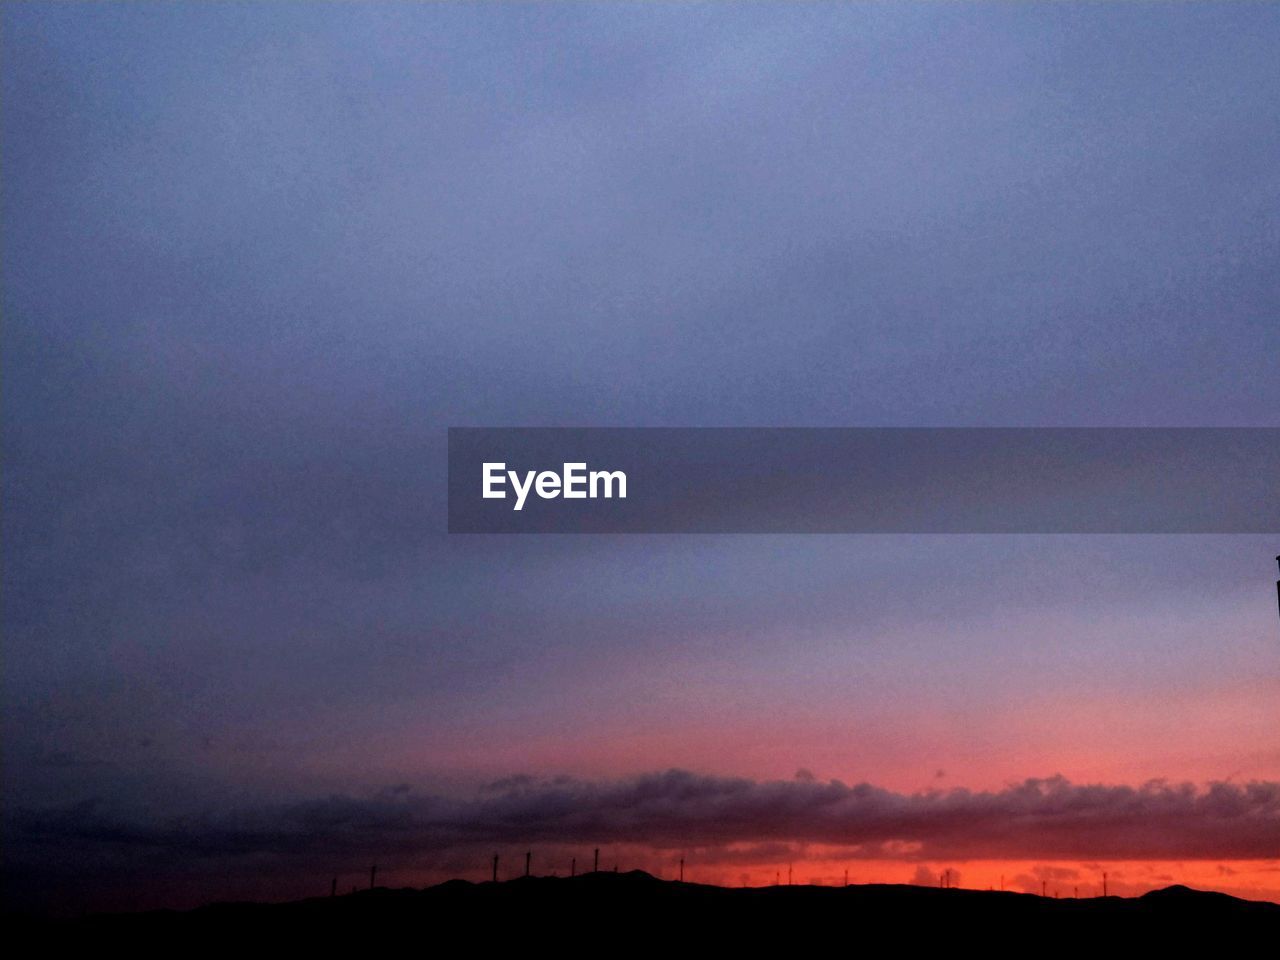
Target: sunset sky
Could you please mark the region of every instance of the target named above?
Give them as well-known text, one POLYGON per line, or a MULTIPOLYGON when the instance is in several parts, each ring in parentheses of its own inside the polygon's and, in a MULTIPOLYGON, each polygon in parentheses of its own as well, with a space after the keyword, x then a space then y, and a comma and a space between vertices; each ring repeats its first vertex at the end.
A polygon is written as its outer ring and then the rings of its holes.
POLYGON ((42 909, 192 905, 226 897, 292 898, 366 881, 371 862, 388 885, 485 878, 492 853, 562 875, 600 846, 605 862, 716 882, 852 881, 929 882, 950 868, 965 886, 1092 893, 1105 869, 1115 894, 1180 883, 1280 901, 1280 649, 1274 536, 447 536, 445 429, 462 426, 1280 426, 1280 59, 1280 7, 1260 4, 139 5, 31 3, 0 10, 3 243, 3 793, 5 898, 42 909))

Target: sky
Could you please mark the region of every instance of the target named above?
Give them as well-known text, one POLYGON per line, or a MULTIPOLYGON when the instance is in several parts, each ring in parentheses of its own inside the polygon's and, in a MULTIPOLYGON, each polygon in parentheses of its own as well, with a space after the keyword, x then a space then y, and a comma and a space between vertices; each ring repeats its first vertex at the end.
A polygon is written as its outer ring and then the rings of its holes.
POLYGON ((513 867, 531 845, 547 873, 601 845, 607 862, 664 873, 683 854, 693 875, 715 882, 771 882, 792 864, 806 880, 927 880, 950 868, 969 886, 1091 886, 1108 863, 1115 893, 1179 882, 1280 901, 1280 650, 1274 536, 450 536, 444 532, 448 426, 1279 426, 1280 8, 1259 4, 882 4, 158 5, 26 3, 0 9, 3 525, 3 803, 5 900, 38 910, 190 905, 232 896, 291 897, 357 882, 376 859, 388 884, 485 877, 494 851, 513 867))

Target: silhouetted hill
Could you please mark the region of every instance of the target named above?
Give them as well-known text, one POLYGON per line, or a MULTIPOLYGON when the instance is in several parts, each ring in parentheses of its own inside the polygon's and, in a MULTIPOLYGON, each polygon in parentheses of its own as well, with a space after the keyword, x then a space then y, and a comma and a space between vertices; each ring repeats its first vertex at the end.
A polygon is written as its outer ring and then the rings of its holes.
POLYGON ((255 944, 263 936, 305 939, 330 936, 469 937, 490 945, 528 938, 598 936, 613 942, 676 935, 732 939, 797 934, 928 936, 982 930, 995 934, 1022 932, 1035 935, 1122 932, 1161 936, 1234 931, 1243 927, 1280 931, 1280 906, 1175 886, 1135 898, 1052 899, 1028 894, 897 885, 801 886, 730 888, 663 880, 639 872, 586 874, 575 878, 529 877, 494 884, 456 880, 421 890, 380 888, 334 897, 275 904, 221 903, 193 910, 91 916, 71 921, 43 923, 44 932, 88 935, 98 944, 160 938, 172 943, 194 943, 207 936, 233 936, 255 944))

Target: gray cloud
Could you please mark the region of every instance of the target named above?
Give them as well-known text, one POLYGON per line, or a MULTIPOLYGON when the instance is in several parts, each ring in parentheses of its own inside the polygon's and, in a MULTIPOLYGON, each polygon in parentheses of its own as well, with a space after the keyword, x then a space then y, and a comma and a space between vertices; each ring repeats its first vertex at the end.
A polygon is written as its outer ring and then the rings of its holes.
POLYGON ((90 803, 62 809, 22 810, 11 815, 10 827, 28 843, 111 848, 159 854, 175 860, 265 855, 305 859, 374 856, 394 849, 405 855, 432 854, 474 845, 627 844, 669 849, 752 843, 838 844, 857 856, 882 857, 887 843, 917 861, 943 858, 1260 859, 1274 856, 1280 821, 1280 782, 1211 783, 1204 787, 1156 781, 1139 786, 1074 784, 1061 777, 1029 780, 989 793, 960 789, 903 794, 865 783, 850 786, 834 780, 761 781, 707 776, 673 770, 616 781, 508 778, 469 800, 419 795, 399 786, 365 798, 338 796, 280 805, 230 810, 158 823, 109 812, 90 803))

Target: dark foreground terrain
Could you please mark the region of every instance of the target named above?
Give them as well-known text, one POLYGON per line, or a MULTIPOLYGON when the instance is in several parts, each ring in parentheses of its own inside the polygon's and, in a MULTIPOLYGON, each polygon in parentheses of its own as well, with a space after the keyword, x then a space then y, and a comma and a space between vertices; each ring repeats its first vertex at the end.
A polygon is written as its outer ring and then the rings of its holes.
POLYGON ((1113 932, 1165 938, 1186 935, 1231 936, 1241 931, 1280 932, 1280 906, 1175 886, 1134 898, 1055 899, 1016 893, 894 885, 857 885, 848 887, 778 886, 759 888, 728 888, 660 880, 640 871, 625 874, 599 873, 570 878, 530 877, 499 883, 450 882, 424 889, 373 889, 341 896, 275 904, 225 903, 192 910, 91 916, 69 921, 36 922, 32 931, 56 939, 63 935, 86 937, 96 944, 131 943, 201 944, 230 937, 246 946, 355 937, 373 946, 392 942, 433 952, 449 943, 453 952, 512 946, 577 952, 589 944, 608 949, 664 940, 676 948, 692 939, 736 942, 835 936, 848 947, 864 946, 863 936, 909 941, 957 935, 972 944, 974 936, 989 938, 989 945, 1014 945, 1001 937, 1025 932, 1039 938, 1113 932))

